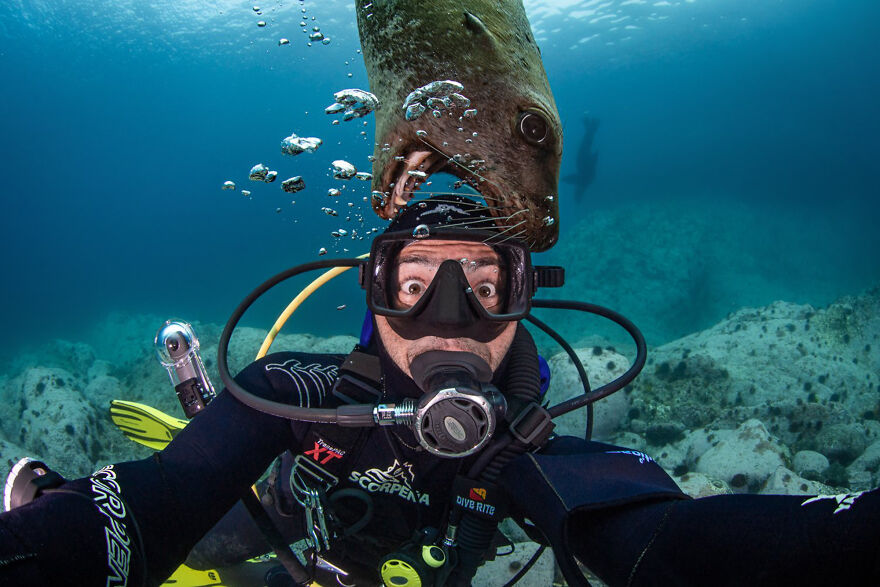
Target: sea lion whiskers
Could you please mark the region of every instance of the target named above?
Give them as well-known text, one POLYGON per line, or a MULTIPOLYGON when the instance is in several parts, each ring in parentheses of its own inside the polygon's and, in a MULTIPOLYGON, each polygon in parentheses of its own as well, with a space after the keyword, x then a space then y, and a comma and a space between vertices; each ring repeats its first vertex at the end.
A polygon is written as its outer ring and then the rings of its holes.
MULTIPOLYGON (((494 234, 483 241, 483 242, 488 244, 490 241, 495 242, 502 242, 508 238, 512 238, 510 237, 505 238, 501 241, 493 241, 493 239, 500 237, 506 233, 528 222, 528 219, 524 219, 514 224, 509 226, 503 230, 499 232, 494 234)), ((521 234, 520 232, 516 234, 521 234)))
POLYGON ((509 235, 502 239, 498 241, 493 241, 492 245, 493 244, 499 244, 511 239, 518 238, 527 233, 527 229, 523 229, 513 234, 509 235))
POLYGON ((489 183, 503 192, 504 188, 491 180, 482 176, 475 171, 462 164, 453 157, 451 157, 440 149, 424 140, 422 137, 417 137, 421 142, 438 153, 446 158, 450 162, 483 181, 489 183))

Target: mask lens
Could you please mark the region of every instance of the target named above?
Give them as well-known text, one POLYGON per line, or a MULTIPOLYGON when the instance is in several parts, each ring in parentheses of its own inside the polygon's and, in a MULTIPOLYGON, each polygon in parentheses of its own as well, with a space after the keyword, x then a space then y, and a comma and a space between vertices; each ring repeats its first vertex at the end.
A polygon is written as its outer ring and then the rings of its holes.
MULTIPOLYGON (((452 259, 459 265, 467 283, 461 285, 467 295, 475 298, 490 317, 497 317, 509 320, 512 314, 525 314, 528 310, 528 301, 531 295, 530 266, 527 249, 513 244, 487 244, 480 240, 432 239, 428 240, 381 238, 374 241, 370 267, 371 277, 368 298, 374 311, 388 316, 403 315, 420 301, 437 277, 443 263, 452 259)), ((442 279, 450 279, 449 270, 442 279)))
POLYGON ((458 262, 475 297, 488 312, 495 314, 502 313, 506 291, 506 273, 500 256, 491 247, 478 243, 444 243, 440 246, 441 241, 435 241, 429 245, 422 241, 412 243, 403 247, 400 252, 391 275, 390 288, 395 292, 391 297, 393 308, 397 310, 405 310, 416 304, 434 280, 441 263, 450 259, 458 262), (450 253, 459 253, 454 258, 450 253))

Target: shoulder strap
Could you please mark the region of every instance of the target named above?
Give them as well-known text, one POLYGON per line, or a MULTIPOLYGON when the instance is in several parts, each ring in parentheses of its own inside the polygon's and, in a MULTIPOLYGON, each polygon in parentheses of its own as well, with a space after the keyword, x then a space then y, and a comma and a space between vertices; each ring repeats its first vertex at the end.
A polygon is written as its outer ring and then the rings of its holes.
MULTIPOLYGON (((312 423, 304 436, 300 454, 294 457, 294 465, 304 480, 309 480, 326 490, 348 476, 352 463, 356 460, 368 435, 369 428, 350 428, 332 424, 312 423)), ((366 352, 359 344, 353 350, 340 365, 337 376, 325 405, 332 407, 345 404, 375 403, 381 399, 381 367, 377 356, 366 352)))

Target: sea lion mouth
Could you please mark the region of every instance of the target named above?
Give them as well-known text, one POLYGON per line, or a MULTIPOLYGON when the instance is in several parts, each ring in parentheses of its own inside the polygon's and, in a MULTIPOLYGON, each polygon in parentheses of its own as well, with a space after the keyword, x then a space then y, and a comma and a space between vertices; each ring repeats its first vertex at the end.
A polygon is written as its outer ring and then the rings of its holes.
MULTIPOLYGON (((401 151, 386 167, 382 174, 382 185, 388 186, 384 205, 378 210, 383 217, 392 218, 418 193, 423 185, 429 183, 432 175, 442 172, 455 176, 459 179, 450 189, 432 190, 431 194, 447 192, 452 193, 464 185, 469 185, 477 192, 491 215, 497 218, 509 216, 511 206, 502 200, 502 189, 484 176, 487 169, 485 161, 469 154, 448 156, 425 140, 421 143, 401 151)), ((468 197, 477 195, 465 193, 468 197)))

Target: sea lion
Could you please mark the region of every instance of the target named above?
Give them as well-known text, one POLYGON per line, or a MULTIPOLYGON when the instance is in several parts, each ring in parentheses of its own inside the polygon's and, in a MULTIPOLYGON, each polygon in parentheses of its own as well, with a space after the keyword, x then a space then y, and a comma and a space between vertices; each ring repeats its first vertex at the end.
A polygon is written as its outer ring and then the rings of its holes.
POLYGON ((546 250, 557 241, 559 227, 557 190, 562 148, 562 126, 537 46, 520 0, 356 0, 358 28, 371 91, 378 97, 372 186, 374 210, 383 218, 392 218, 430 174, 445 170, 478 189, 505 235, 525 240, 535 252, 546 250), (447 82, 461 83, 461 90, 447 82), (412 93, 422 87, 422 94, 412 93))

